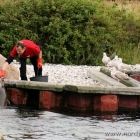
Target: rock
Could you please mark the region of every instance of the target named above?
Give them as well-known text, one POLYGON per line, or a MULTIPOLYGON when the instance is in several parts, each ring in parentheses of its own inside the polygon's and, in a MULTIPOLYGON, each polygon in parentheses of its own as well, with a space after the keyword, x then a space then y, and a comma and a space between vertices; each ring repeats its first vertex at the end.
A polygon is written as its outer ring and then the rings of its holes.
POLYGON ((0 77, 0 109, 5 107, 6 105, 6 94, 3 81, 0 77))
MULTIPOLYGON (((20 78, 20 74, 18 69, 12 64, 11 64, 7 67, 6 72, 5 79, 15 80, 19 80, 20 78)), ((6 58, 0 54, 0 70, 5 62, 6 58)))
POLYGON ((3 134, 0 132, 0 140, 4 140, 3 134))

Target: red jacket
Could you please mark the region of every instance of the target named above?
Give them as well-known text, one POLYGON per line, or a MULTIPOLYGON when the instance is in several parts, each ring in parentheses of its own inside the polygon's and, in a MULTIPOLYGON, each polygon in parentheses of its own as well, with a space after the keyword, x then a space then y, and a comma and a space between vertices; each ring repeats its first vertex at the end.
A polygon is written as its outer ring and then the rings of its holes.
MULTIPOLYGON (((25 45, 26 49, 22 55, 19 56, 22 58, 28 58, 39 55, 40 51, 40 47, 33 42, 34 41, 28 40, 21 40, 21 43, 22 41, 25 45)), ((16 50, 16 46, 15 45, 10 54, 11 57, 12 55, 13 59, 15 57, 18 55, 16 50)))

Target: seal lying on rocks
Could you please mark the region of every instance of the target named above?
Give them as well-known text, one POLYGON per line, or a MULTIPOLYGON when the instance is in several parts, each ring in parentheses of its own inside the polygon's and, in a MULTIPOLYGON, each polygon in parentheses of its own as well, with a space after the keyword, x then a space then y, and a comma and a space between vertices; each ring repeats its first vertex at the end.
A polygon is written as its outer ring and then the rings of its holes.
POLYGON ((6 105, 6 94, 4 86, 4 82, 2 78, 0 78, 0 108, 4 108, 6 105))

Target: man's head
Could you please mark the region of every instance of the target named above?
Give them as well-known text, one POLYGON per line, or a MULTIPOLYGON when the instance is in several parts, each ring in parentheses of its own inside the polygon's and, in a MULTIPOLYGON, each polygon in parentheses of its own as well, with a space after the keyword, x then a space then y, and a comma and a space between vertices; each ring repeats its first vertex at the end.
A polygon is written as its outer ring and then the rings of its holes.
POLYGON ((23 54, 26 48, 25 49, 25 44, 23 42, 19 41, 16 45, 16 49, 18 54, 21 55, 23 54))

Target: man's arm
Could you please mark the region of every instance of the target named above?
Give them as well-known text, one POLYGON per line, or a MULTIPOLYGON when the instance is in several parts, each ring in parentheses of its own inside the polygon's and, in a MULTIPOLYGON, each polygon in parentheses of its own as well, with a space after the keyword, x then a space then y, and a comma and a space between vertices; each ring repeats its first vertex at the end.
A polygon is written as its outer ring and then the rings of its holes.
POLYGON ((40 50, 40 52, 38 56, 38 58, 42 58, 42 50, 40 50))
POLYGON ((40 68, 42 67, 42 50, 40 48, 40 52, 37 59, 37 67, 40 68))

